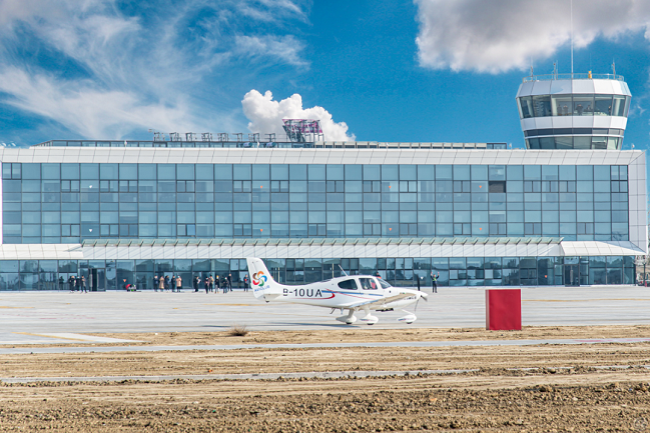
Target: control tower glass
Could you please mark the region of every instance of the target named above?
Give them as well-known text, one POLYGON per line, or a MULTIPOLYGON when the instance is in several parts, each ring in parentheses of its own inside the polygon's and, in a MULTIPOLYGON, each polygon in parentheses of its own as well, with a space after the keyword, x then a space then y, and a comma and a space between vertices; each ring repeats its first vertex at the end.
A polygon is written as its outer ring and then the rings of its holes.
POLYGON ((621 150, 631 98, 630 91, 622 76, 608 74, 596 75, 588 74, 559 74, 525 77, 516 96, 527 149, 598 149, 621 150))

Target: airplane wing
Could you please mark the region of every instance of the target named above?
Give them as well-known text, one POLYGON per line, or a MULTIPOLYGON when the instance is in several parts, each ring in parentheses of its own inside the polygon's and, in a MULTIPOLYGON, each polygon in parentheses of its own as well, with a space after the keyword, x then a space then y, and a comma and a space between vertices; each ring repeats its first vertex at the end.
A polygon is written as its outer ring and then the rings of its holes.
POLYGON ((369 306, 369 309, 376 310, 381 309, 387 304, 399 300, 416 296, 412 293, 399 293, 399 294, 388 297, 367 301, 362 302, 345 307, 349 309, 354 309, 365 306, 369 306))

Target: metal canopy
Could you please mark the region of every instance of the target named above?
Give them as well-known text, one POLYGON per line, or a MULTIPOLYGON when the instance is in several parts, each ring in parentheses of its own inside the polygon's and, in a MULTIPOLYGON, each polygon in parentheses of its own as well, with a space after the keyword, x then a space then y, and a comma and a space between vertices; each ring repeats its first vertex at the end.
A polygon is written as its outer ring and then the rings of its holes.
POLYGON ((85 239, 81 245, 85 247, 114 247, 135 246, 139 247, 168 246, 274 246, 325 245, 331 246, 356 245, 504 245, 559 244, 563 241, 563 237, 488 237, 440 238, 434 237, 432 238, 306 238, 284 239, 179 239, 101 239, 97 240, 85 239))

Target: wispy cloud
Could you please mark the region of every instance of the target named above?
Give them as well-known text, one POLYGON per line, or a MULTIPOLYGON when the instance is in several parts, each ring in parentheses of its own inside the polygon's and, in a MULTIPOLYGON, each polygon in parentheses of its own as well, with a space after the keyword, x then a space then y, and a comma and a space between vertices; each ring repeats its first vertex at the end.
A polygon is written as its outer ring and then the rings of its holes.
MULTIPOLYGON (((417 40, 420 65, 432 69, 471 70, 482 72, 497 73, 513 69, 526 69, 532 59, 545 59, 569 43, 571 34, 570 3, 566 0, 523 1, 519 0, 502 0, 496 1, 474 0, 413 0, 418 8, 417 18, 421 26, 417 40)), ((614 39, 631 32, 645 31, 645 37, 650 40, 650 2, 646 0, 574 0, 574 37, 576 47, 585 47, 598 37, 614 39)))
POLYGON ((241 123, 234 118, 236 95, 214 99, 209 96, 228 94, 227 78, 239 63, 273 62, 303 69, 309 63, 302 57, 303 43, 287 31, 289 24, 305 24, 308 2, 287 0, 227 0, 216 2, 205 0, 174 1, 162 0, 135 4, 121 10, 122 3, 115 0, 0 0, 0 103, 60 124, 74 135, 91 138, 117 138, 150 128, 165 130, 206 131, 229 130, 241 123))

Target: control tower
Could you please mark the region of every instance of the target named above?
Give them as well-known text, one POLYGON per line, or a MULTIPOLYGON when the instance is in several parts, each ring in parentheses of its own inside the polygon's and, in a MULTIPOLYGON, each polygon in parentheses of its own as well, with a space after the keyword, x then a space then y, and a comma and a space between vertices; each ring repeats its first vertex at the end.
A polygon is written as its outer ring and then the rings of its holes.
POLYGON ((622 76, 614 74, 589 74, 556 74, 525 77, 516 96, 527 149, 598 149, 621 150, 631 98, 630 91, 622 76))

